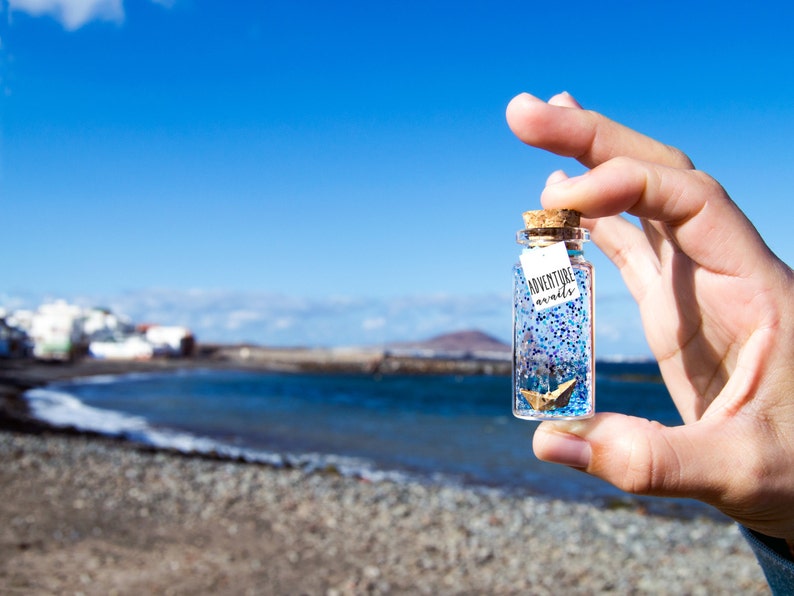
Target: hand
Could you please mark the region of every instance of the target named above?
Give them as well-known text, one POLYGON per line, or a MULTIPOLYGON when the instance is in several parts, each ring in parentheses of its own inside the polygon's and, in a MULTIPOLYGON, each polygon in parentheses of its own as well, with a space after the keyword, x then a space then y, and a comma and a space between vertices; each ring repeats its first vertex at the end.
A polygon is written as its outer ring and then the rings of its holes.
POLYGON ((770 251, 752 225, 715 180, 696 169, 683 153, 584 109, 568 94, 557 95, 547 103, 523 93, 510 101, 506 120, 515 134, 527 144, 577 159, 591 170, 573 179, 558 171, 550 177, 540 199, 544 207, 580 210, 593 240, 617 266, 639 306, 645 332, 668 389, 685 424, 673 429, 648 420, 612 413, 601 413, 590 419, 570 422, 543 422, 536 431, 532 448, 540 459, 577 467, 631 493, 695 498, 710 503, 745 526, 771 536, 794 539, 794 272, 770 251), (623 211, 641 218, 641 229, 620 216, 623 211))

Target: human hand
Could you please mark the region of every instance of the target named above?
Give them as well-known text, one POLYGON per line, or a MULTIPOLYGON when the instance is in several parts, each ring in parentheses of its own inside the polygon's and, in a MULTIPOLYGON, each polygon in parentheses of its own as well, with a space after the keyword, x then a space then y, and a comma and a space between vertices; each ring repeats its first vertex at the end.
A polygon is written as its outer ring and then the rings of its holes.
POLYGON ((545 102, 524 93, 511 100, 506 121, 524 143, 576 159, 591 170, 571 179, 561 172, 552 173, 540 198, 544 208, 568 208, 580 211, 593 240, 618 267, 639 308, 648 342, 661 370, 664 381, 685 424, 677 427, 614 413, 602 413, 583 421, 541 423, 534 436, 533 449, 540 459, 579 468, 631 493, 694 498, 710 503, 742 524, 767 535, 794 540, 794 302, 794 272, 770 251, 752 225, 715 180, 696 169, 683 153, 583 108, 565 92, 545 102), (641 218, 641 229, 620 216, 623 211, 641 218))

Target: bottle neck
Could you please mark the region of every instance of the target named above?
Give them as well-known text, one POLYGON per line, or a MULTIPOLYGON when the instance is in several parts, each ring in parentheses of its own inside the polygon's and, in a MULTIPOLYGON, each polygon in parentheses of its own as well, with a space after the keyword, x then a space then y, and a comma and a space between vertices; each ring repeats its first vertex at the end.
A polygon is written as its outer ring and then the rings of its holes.
POLYGON ((564 227, 562 228, 531 228, 519 231, 517 234, 517 242, 529 249, 540 248, 561 242, 565 242, 566 248, 570 257, 581 257, 583 254, 583 244, 589 241, 589 231, 583 228, 564 227))

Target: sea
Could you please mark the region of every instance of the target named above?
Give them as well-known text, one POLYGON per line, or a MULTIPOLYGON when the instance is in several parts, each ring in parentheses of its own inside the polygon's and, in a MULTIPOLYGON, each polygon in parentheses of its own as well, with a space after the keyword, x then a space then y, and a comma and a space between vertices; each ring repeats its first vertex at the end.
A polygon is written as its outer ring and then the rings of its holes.
MULTIPOLYGON (((511 378, 499 376, 381 376, 324 374, 290 374, 206 369, 81 378, 27 391, 26 397, 34 415, 52 424, 102 433, 158 448, 225 457, 277 466, 329 471, 368 480, 417 481, 472 486, 586 501, 615 502, 627 497, 611 485, 576 470, 541 462, 532 454, 532 436, 538 423, 519 420, 511 415, 511 378)), ((596 368, 596 409, 650 418, 670 426, 681 423, 654 362, 598 362, 596 368)))

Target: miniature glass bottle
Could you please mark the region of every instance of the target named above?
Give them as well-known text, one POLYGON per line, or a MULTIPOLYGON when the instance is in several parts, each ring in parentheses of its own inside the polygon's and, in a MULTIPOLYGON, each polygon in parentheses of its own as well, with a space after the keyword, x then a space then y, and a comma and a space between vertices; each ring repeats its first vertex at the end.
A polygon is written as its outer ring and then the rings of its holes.
POLYGON ((594 268, 584 257, 582 245, 589 240, 589 232, 579 226, 579 213, 571 210, 537 210, 523 213, 525 228, 517 233, 517 242, 525 247, 513 271, 513 412, 516 417, 529 420, 567 419, 588 418, 595 412, 594 329, 594 268))

